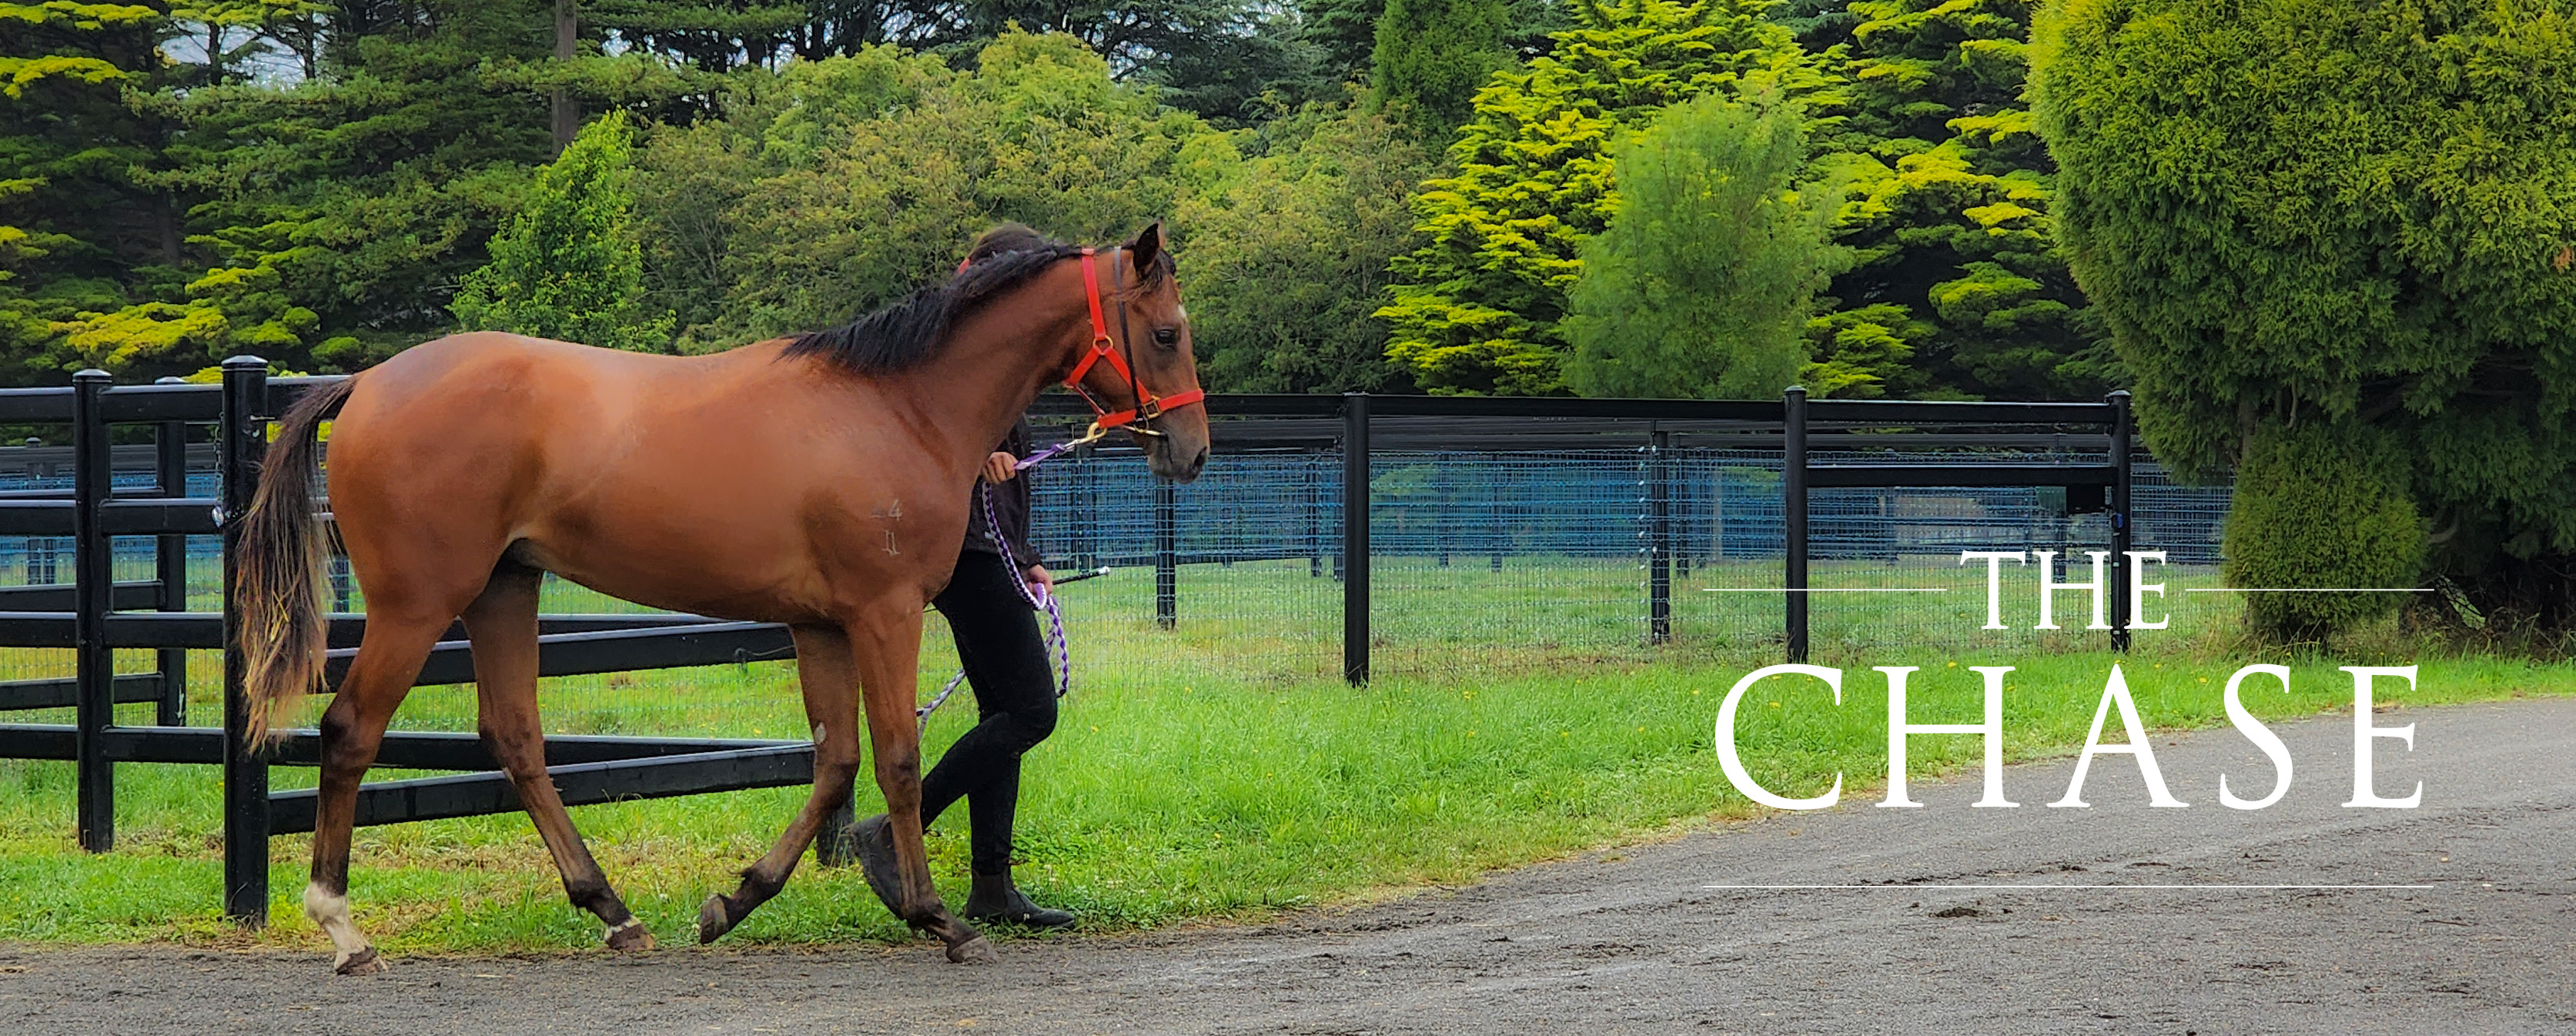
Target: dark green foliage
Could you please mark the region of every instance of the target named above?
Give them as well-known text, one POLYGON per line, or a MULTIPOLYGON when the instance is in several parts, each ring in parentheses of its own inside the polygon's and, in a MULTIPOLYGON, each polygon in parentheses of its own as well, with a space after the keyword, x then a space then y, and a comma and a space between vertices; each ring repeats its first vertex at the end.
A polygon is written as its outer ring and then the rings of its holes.
POLYGON ((83 293, 83 305, 46 323, 42 340, 12 343, 12 358, 45 366, 102 365, 144 376, 193 371, 230 352, 257 352, 293 367, 354 364, 447 325, 446 297, 465 272, 483 263, 482 242, 532 165, 548 152, 544 104, 534 93, 495 83, 496 69, 547 53, 539 5, 532 3, 410 6, 346 4, 333 16, 331 34, 313 34, 310 4, 255 5, 275 18, 242 28, 286 48, 323 78, 290 85, 252 85, 216 68, 192 69, 185 93, 127 91, 123 101, 176 133, 138 136, 156 148, 151 159, 118 167, 151 201, 123 201, 123 220, 168 205, 160 260, 123 280, 55 276, 35 294, 83 293))
MULTIPOLYGON (((2252 588, 2404 588, 2418 585, 2425 553, 2425 532, 2410 497, 2398 438, 2382 430, 2311 419, 2295 426, 2264 423, 2247 440, 2225 533, 2225 576, 2229 586, 2252 588)), ((2329 633, 2392 613, 2403 601, 2403 595, 2386 593, 2251 593, 2244 595, 2248 623, 2257 635, 2276 642, 2321 643, 2329 633)))
POLYGON ((1583 274, 1570 293, 1566 330, 1574 346, 1566 379, 1579 393, 1597 396, 1768 399, 1797 379, 1806 354, 1803 330, 1816 293, 1844 256, 1824 239, 1840 198, 1835 189, 1801 191, 1794 181, 1807 164, 1803 120, 1798 108, 1771 92, 1740 101, 1714 93, 1671 106, 1637 139, 1613 152, 1619 177, 1618 207, 1609 229, 1585 244, 1583 274))
POLYGON ((57 380, 64 369, 113 360, 114 347, 83 354, 66 345, 55 326, 88 313, 117 311, 138 303, 171 304, 185 299, 180 216, 170 196, 139 177, 155 163, 166 120, 126 104, 124 91, 148 92, 182 78, 181 70, 166 67, 155 52, 170 28, 158 10, 122 4, 0 4, 0 376, 13 383, 57 380))
POLYGON ((1384 116, 1359 109, 1314 106, 1273 123, 1262 133, 1269 153, 1254 157, 1219 187, 1177 209, 1176 222, 1187 231, 1180 250, 1203 383, 1225 391, 1276 392, 1410 391, 1410 375, 1385 357, 1386 326, 1369 317, 1385 290, 1388 260, 1413 244, 1406 195, 1435 162, 1434 153, 1384 116))
POLYGON ((1386 0, 1306 0, 1298 6, 1302 16, 1301 31, 1303 39, 1319 51, 1322 72, 1337 82, 1365 81, 1370 74, 1376 43, 1377 25, 1386 6, 1386 0))
POLYGON ((1503 0, 1386 0, 1384 12, 1377 22, 1372 64, 1372 100, 1420 126, 1437 129, 1459 125, 1468 116, 1473 96, 1493 72, 1512 66, 1514 57, 1506 41, 1509 9, 1503 0))
POLYGON ((2142 428, 2161 459, 2188 473, 2218 473, 2264 424, 2327 420, 2384 430, 2412 460, 2411 497, 2433 521, 2440 566, 2475 587, 2492 578, 2544 613, 2576 602, 2576 358, 2576 4, 2565 0, 2383 0, 2292 0, 2215 4, 2186 0, 2069 0, 2046 32, 2034 83, 2038 114, 2062 170, 2057 216, 2075 270, 2135 377, 2142 428))
POLYGON ((1069 36, 1008 33, 979 52, 972 71, 956 71, 935 57, 876 47, 855 57, 797 63, 748 94, 731 117, 652 136, 638 166, 651 171, 704 171, 660 181, 649 175, 640 191, 651 293, 681 309, 683 349, 721 348, 759 337, 835 325, 895 298, 953 267, 966 241, 995 222, 1018 221, 1075 241, 1123 240, 1147 222, 1174 212, 1185 198, 1223 182, 1242 162, 1230 139, 1193 115, 1158 106, 1150 88, 1116 82, 1106 61, 1069 36))
POLYGON ((2104 390, 2109 373, 2083 299, 2055 246, 2050 217, 2054 168, 2021 101, 2029 21, 2037 4, 2028 0, 1854 0, 1847 4, 1805 3, 1785 16, 1811 48, 1841 47, 1826 58, 1848 82, 1845 116, 1827 136, 1829 146, 1873 159, 1877 172, 1839 238, 1856 249, 1860 260, 1831 287, 1837 337, 1856 329, 1893 347, 1904 365, 1834 390, 1844 395, 1923 395, 2029 399, 2087 397, 2104 390))

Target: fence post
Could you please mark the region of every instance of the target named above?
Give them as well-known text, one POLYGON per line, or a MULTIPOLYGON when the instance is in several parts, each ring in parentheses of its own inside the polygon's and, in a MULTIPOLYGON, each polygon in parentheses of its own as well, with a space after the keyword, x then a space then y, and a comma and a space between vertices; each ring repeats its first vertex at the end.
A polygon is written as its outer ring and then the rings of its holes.
MULTIPOLYGON (((164 535, 156 538, 156 609, 167 613, 188 610, 188 565, 186 535, 164 535)), ((156 487, 164 497, 187 497, 186 425, 182 422, 162 422, 156 429, 156 487)), ((162 684, 156 720, 162 726, 180 726, 186 723, 187 650, 165 648, 157 651, 157 667, 162 684)), ((180 384, 182 379, 167 377, 156 380, 158 384, 180 384)))
POLYGON ((1346 682, 1365 685, 1370 675, 1370 493, 1369 396, 1363 392, 1344 394, 1342 559, 1344 600, 1343 667, 1346 682))
POLYGON ((1784 464, 1783 468, 1785 629, 1788 663, 1807 662, 1809 641, 1807 587, 1808 535, 1806 389, 1793 385, 1784 392, 1784 464))
POLYGON ((2128 553, 2132 546, 2132 445, 2131 396, 2125 389, 2108 393, 2106 400, 2113 410, 2110 445, 2115 472, 2109 508, 2112 526, 2112 586, 2107 589, 2111 597, 2112 648, 2118 652, 2128 652, 2131 642, 2129 605, 2132 567, 2128 553))
POLYGON ((101 528, 102 505, 111 494, 110 441, 100 408, 100 397, 113 378, 103 370, 85 369, 75 374, 72 417, 74 550, 76 806, 78 844, 94 854, 111 850, 114 843, 114 769, 104 752, 102 735, 113 725, 113 656, 106 642, 106 615, 113 606, 114 576, 110 541, 101 528))
POLYGON ((1671 433, 1660 429, 1651 432, 1646 469, 1648 485, 1649 642, 1657 645, 1668 642, 1671 635, 1672 543, 1670 481, 1667 465, 1671 433))
POLYGON ((242 606, 235 589, 242 515, 250 506, 266 441, 267 364, 263 359, 238 355, 223 362, 223 408, 218 440, 222 461, 222 499, 224 651, 224 907, 227 917, 248 928, 264 927, 268 912, 269 780, 263 733, 252 729, 243 679, 246 661, 234 635, 239 628, 242 606))
POLYGON ((1159 627, 1168 630, 1176 628, 1177 569, 1176 548, 1177 532, 1175 483, 1157 477, 1154 481, 1153 513, 1154 525, 1156 619, 1159 627))

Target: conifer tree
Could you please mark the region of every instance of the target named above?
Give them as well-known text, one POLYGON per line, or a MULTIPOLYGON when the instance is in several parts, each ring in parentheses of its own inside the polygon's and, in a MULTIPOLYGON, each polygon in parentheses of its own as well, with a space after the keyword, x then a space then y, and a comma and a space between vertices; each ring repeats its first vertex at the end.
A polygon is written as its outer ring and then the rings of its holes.
POLYGON ((1508 8, 1502 0, 1386 0, 1382 16, 1376 21, 1371 100, 1425 130, 1425 136, 1441 136, 1468 116, 1473 96, 1491 74, 1514 63, 1506 41, 1508 8))
POLYGON ((1473 116, 1448 153, 1457 175, 1425 181, 1415 199, 1416 231, 1426 244, 1396 260, 1392 302, 1377 313, 1391 324, 1389 354, 1434 393, 1563 394, 1565 294, 1581 273, 1581 244, 1607 227, 1612 207, 1611 145, 1632 134, 1664 106, 1752 81, 1778 84, 1793 97, 1822 85, 1783 28, 1764 19, 1769 0, 1627 0, 1587 2, 1577 6, 1578 26, 1554 34, 1554 50, 1522 71, 1498 73, 1476 97, 1473 116))
POLYGON ((554 162, 540 169, 522 208, 490 242, 491 262, 468 275, 451 308, 465 328, 504 330, 536 336, 639 351, 657 351, 668 347, 670 319, 649 317, 642 306, 642 254, 632 226, 633 195, 629 180, 632 134, 622 113, 613 113, 585 128, 554 162))
POLYGON ((2050 214, 2055 170, 2022 99, 2030 21, 2037 5, 2026 0, 1866 0, 1821 4, 1810 1, 1789 12, 1807 44, 1848 81, 1849 105, 1827 146, 1869 159, 1874 172, 1839 236, 1860 260, 1832 284, 1829 312, 1810 325, 1811 346, 1820 360, 1847 366, 1852 376, 1836 385, 1809 385, 1834 394, 2065 398, 2099 393, 2110 375, 2094 323, 2056 245, 2050 214))
POLYGON ((2238 470, 2237 492, 2277 498, 2229 527, 2230 565, 2241 542, 2266 554, 2241 560, 2281 586, 2331 587, 2354 574, 2407 575, 2348 566, 2346 560, 2389 550, 2391 524, 2320 487, 2280 488, 2274 470, 2325 486, 2359 486, 2427 519, 2433 564, 2483 601, 2576 624, 2576 152, 2576 4, 2563 0, 2428 0, 2367 4, 2320 0, 2215 5, 2194 0, 2071 0, 2044 27, 2032 87, 2038 121, 2061 168, 2056 214, 2074 269, 2134 377, 2140 426, 2160 460, 2192 477, 2238 470))
POLYGON ((84 365, 92 359, 66 348, 60 328, 88 313, 113 312, 138 303, 161 302, 184 278, 178 215, 169 197, 133 176, 157 162, 161 121, 125 103, 126 91, 147 95, 173 78, 156 49, 172 30, 164 11, 138 4, 0 3, 0 370, 14 382, 56 379, 61 368, 84 365))
POLYGON ((1568 381, 1579 393, 1597 396, 1768 399, 1796 380, 1806 357, 1803 330, 1816 293, 1842 256, 1825 239, 1840 200, 1832 189, 1801 191, 1795 180, 1808 165, 1802 113, 1772 92, 1740 101, 1720 93, 1667 107, 1644 134, 1614 152, 1619 181, 1617 211, 1607 231, 1586 243, 1583 273, 1570 294, 1568 381))

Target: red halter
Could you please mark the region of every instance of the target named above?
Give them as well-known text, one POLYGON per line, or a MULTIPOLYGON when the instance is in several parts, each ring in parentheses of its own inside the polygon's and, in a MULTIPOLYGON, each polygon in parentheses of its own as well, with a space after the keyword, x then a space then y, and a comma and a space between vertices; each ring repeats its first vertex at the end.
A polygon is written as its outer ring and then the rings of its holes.
MULTIPOLYGON (((1081 249, 1083 277, 1093 335, 1091 346, 1062 382, 1085 399, 1097 416, 1086 438, 1096 438, 1112 429, 1127 426, 1132 434, 1158 437, 1164 433, 1145 425, 1171 409, 1204 402, 1205 391, 1196 388, 1165 397, 1156 397, 1140 383, 1126 353, 1133 353, 1125 309, 1119 311, 1121 334, 1119 340, 1112 340, 1105 321, 1098 272, 1093 260, 1096 250, 1088 247, 1081 249), (1082 378, 1095 364, 1104 360, 1130 385, 1131 396, 1138 401, 1134 409, 1111 412, 1081 386, 1082 378)), ((1116 274, 1114 254, 1111 261, 1114 278, 1116 274)))

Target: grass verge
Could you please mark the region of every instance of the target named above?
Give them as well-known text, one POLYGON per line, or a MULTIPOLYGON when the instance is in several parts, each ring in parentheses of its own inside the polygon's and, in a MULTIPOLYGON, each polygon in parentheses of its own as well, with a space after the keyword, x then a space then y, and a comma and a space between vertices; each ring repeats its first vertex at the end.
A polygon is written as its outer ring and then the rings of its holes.
MULTIPOLYGON (((1068 700, 1057 735, 1029 757, 1022 809, 1021 882, 1042 900, 1076 909, 1095 932, 1264 913, 1436 883, 1756 812, 1718 773, 1710 726, 1727 687, 1761 660, 1621 665, 1515 677, 1389 677, 1361 690, 1326 681, 1152 676, 1086 685, 1068 700)), ((0 928, 33 941, 165 941, 217 945, 326 946, 297 910, 306 840, 275 838, 271 927, 258 934, 238 933, 217 916, 216 769, 132 764, 119 767, 119 849, 93 857, 72 847, 70 764, 14 761, 0 767, 0 928)), ((1976 722, 1982 705, 1972 665, 2017 664, 2006 691, 2007 756, 2018 761, 2067 754, 2080 746, 2114 657, 2106 653, 1916 657, 1849 657, 1842 705, 1812 681, 1773 681, 1747 694, 1738 739, 1750 770, 1780 795, 1812 795, 1844 772, 1850 798, 1884 778, 1884 683, 1869 664, 1922 665, 1910 692, 1914 722, 1976 722)), ((564 903, 551 864, 523 816, 501 816, 360 829, 352 893, 358 920, 390 952, 525 951, 595 947, 598 927, 564 903)), ((697 903, 766 847, 803 799, 803 788, 580 807, 573 814, 628 902, 665 942, 685 941, 697 903)), ((804 942, 907 938, 853 872, 808 866, 730 939, 804 942)), ((2576 665, 2451 657, 2425 660, 2415 689, 2382 681, 2379 702, 2404 707, 2576 692, 2576 665)), ((641 694, 668 702, 718 695, 762 704, 754 726, 796 723, 789 670, 767 664, 647 675, 648 685, 551 681, 549 699, 641 694)), ((2224 725, 2221 687, 2239 662, 2178 656, 2122 661, 2145 721, 2161 729, 2224 725)), ((2325 659, 2295 660, 2291 694, 2258 681, 2249 706, 2269 720, 2350 707, 2350 679, 2325 659)), ((1916 737, 1910 753, 1917 778, 1976 764, 1974 737, 1916 737)), ((964 810, 932 832, 934 866, 948 895, 963 896, 964 810)), ((933 754, 964 729, 965 708, 941 716, 928 735, 933 754)), ((2017 801, 2046 801, 2063 789, 2010 788, 2017 801)), ((310 771, 279 770, 280 786, 309 783, 310 771)), ((2098 809, 2145 807, 2096 799, 2098 809)))

